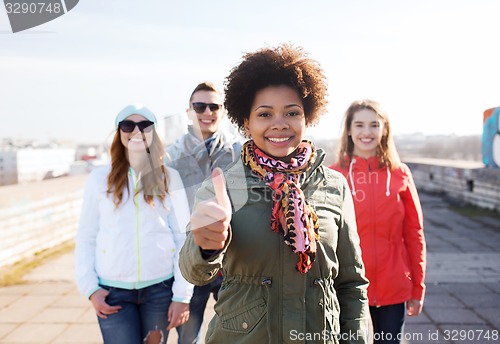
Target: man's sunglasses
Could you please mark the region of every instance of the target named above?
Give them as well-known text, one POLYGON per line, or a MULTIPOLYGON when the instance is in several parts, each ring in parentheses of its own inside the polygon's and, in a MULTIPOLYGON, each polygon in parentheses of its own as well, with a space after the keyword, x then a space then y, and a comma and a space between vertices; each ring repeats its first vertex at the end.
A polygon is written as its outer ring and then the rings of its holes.
POLYGON ((135 127, 137 126, 141 132, 149 132, 153 129, 154 123, 150 121, 144 120, 146 121, 135 122, 131 120, 126 120, 119 122, 118 126, 122 131, 126 133, 130 133, 134 131, 135 127))
POLYGON ((200 114, 204 112, 205 112, 207 105, 211 111, 213 112, 219 110, 222 106, 223 105, 212 103, 207 103, 209 104, 202 102, 193 102, 192 105, 193 108, 196 113, 200 114))

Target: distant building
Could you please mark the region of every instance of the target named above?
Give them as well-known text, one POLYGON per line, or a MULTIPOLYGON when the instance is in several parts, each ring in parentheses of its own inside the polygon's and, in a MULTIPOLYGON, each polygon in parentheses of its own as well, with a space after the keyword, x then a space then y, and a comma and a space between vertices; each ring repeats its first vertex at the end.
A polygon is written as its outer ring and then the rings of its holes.
POLYGON ((184 114, 171 114, 173 115, 168 115, 163 118, 164 136, 162 140, 165 146, 169 146, 174 143, 177 139, 186 133, 187 120, 187 116, 184 114))
POLYGON ((71 164, 75 161, 75 148, 39 148, 25 147, 21 148, 11 147, 7 148, 3 147, 0 151, 0 185, 20 184, 58 177, 69 173, 71 164))
POLYGON ((76 148, 75 156, 75 160, 81 160, 86 161, 98 159, 101 153, 102 149, 102 147, 98 145, 94 144, 90 145, 86 144, 79 144, 76 148))
POLYGON ((0 185, 4 185, 17 184, 18 179, 17 172, 17 151, 0 151, 0 185))

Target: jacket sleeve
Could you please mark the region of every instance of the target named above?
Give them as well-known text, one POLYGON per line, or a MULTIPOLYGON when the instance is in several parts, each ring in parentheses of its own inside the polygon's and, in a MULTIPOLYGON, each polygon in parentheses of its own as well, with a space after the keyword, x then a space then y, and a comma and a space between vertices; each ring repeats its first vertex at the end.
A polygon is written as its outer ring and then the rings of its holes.
POLYGON ((368 343, 367 335, 369 318, 367 293, 368 281, 365 276, 364 267, 361 255, 360 242, 357 230, 353 200, 345 178, 341 175, 340 182, 340 192, 342 199, 340 220, 339 221, 337 255, 339 262, 339 270, 338 275, 334 282, 340 307, 340 326, 341 334, 345 334, 340 339, 348 338, 340 343, 368 343))
POLYGON ((178 302, 189 303, 192 295, 194 286, 186 281, 180 272, 179 263, 179 253, 185 241, 186 235, 185 236, 186 227, 189 221, 190 213, 187 198, 181 178, 179 174, 175 169, 167 168, 170 180, 169 191, 172 202, 172 210, 168 216, 169 227, 172 229, 173 237, 176 249, 173 259, 174 267, 173 297, 172 300, 178 302))
POLYGON ((408 255, 413 285, 412 295, 412 299, 423 300, 425 293, 425 284, 424 284, 426 264, 426 246, 423 228, 423 215, 421 206, 418 195, 411 172, 405 164, 403 170, 406 181, 407 187, 401 195, 405 210, 405 217, 403 225, 403 237, 408 255))
MULTIPOLYGON (((222 260, 231 240, 231 227, 229 230, 229 236, 225 243, 225 247, 220 251, 216 252, 207 259, 204 258, 200 247, 195 244, 191 230, 190 223, 187 227, 187 237, 180 253, 180 269, 184 277, 190 282, 196 285, 205 285, 209 283, 217 277, 219 271, 222 267, 222 260)), ((193 210, 200 201, 208 200, 215 197, 215 195, 211 179, 206 179, 196 194, 195 204, 193 210)))
POLYGON ((99 220, 100 216, 99 211, 97 170, 94 170, 90 175, 85 185, 83 202, 80 214, 79 223, 75 240, 75 273, 76 283, 80 292, 87 297, 90 297, 95 291, 99 289, 98 278, 95 268, 95 261, 96 239, 99 229, 99 220))

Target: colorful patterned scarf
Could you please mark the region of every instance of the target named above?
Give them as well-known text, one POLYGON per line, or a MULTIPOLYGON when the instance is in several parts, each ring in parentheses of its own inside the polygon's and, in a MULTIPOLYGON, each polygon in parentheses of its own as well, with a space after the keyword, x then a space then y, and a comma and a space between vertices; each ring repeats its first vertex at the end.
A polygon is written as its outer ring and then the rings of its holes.
POLYGON ((297 266, 297 270, 302 273, 306 273, 311 267, 316 255, 316 242, 319 238, 317 217, 314 211, 306 202, 301 186, 305 179, 306 172, 314 163, 317 157, 316 150, 310 141, 303 140, 296 150, 295 155, 290 162, 285 162, 271 158, 267 155, 254 144, 253 140, 249 140, 242 148, 242 161, 273 190, 273 205, 271 221, 272 230, 283 235, 285 243, 300 257, 297 266))

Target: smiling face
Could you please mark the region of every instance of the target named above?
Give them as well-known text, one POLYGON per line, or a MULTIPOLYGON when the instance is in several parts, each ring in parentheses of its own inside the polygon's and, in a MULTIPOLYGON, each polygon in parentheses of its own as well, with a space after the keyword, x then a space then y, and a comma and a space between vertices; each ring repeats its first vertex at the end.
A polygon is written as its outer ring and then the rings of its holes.
MULTIPOLYGON (((136 126, 132 132, 127 133, 120 129, 120 138, 123 145, 125 147, 130 151, 139 152, 144 152, 146 147, 144 140, 145 137, 146 143, 148 147, 151 145, 153 138, 153 132, 154 128, 148 132, 145 131, 143 132, 144 136, 142 134, 137 126, 136 126)), ((147 120, 146 118, 140 115, 136 114, 129 116, 125 119, 135 122, 139 122, 147 120)))
POLYGON ((292 154, 301 142, 306 129, 306 118, 304 112, 302 101, 296 90, 288 86, 282 85, 278 86, 269 86, 262 89, 256 93, 249 117, 244 120, 244 126, 247 136, 251 137, 258 148, 270 156, 286 161, 290 159, 289 155, 292 154))
POLYGON ((362 109, 354 113, 351 124, 349 134, 353 142, 354 146, 353 154, 364 158, 368 158, 377 155, 377 148, 386 132, 383 120, 375 111, 368 109, 362 109))
POLYGON ((224 113, 222 106, 223 102, 222 96, 217 92, 213 91, 201 90, 193 94, 190 101, 190 106, 186 111, 189 118, 193 123, 195 132, 200 132, 204 140, 205 140, 212 136, 218 129, 224 113), (220 105, 218 110, 212 111, 207 105, 202 113, 197 113, 193 108, 193 103, 215 104, 220 105))

